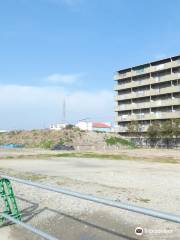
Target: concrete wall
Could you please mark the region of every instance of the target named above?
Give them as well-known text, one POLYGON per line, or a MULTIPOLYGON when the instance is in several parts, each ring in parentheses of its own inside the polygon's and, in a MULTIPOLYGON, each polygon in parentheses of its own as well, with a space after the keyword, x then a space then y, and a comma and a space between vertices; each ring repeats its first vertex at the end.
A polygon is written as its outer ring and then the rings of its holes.
POLYGON ((166 138, 160 139, 162 138, 156 139, 140 138, 131 138, 131 141, 137 145, 139 146, 148 147, 166 148, 180 148, 180 138, 166 138))

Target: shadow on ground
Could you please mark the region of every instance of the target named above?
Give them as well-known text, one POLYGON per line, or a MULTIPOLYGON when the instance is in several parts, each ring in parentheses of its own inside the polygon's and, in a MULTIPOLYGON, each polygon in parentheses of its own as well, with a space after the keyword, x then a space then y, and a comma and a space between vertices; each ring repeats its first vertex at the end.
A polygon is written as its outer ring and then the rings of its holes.
MULTIPOLYGON (((102 212, 98 212, 91 214, 85 214, 78 216, 64 212, 60 211, 57 209, 52 209, 47 207, 39 208, 39 204, 28 200, 21 197, 17 197, 18 201, 24 202, 27 206, 21 210, 22 216, 22 221, 30 224, 60 239, 76 240, 118 240, 122 239, 131 240, 137 240, 138 238, 133 238, 134 232, 131 230, 135 227, 130 227, 126 225, 123 221, 119 222, 115 221, 113 218, 102 212)), ((11 230, 12 240, 37 240, 42 239, 24 229, 18 227, 14 225, 11 230)))

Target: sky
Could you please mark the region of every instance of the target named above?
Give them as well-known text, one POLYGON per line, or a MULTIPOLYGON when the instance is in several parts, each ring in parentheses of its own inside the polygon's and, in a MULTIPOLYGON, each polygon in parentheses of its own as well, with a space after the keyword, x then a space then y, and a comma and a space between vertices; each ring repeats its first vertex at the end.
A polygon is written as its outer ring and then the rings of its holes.
POLYGON ((87 118, 97 121, 114 121, 114 95, 113 88, 114 84, 113 75, 116 70, 166 57, 180 54, 180 17, 179 13, 180 5, 180 0, 152 0, 148 1, 142 0, 54 0, 1 0, 0 5, 0 129, 30 129, 47 127, 51 123, 62 122, 62 112, 63 100, 66 99, 66 118, 68 122, 74 123, 81 119, 87 118))

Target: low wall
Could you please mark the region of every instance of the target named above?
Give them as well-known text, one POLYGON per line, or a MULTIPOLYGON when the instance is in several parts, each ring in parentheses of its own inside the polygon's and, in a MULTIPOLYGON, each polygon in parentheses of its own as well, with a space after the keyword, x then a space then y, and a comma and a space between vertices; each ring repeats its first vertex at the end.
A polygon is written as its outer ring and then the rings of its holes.
POLYGON ((75 146, 75 149, 78 151, 108 151, 112 152, 117 151, 124 149, 128 149, 130 147, 123 145, 119 144, 115 145, 105 145, 107 144, 101 145, 91 145, 86 144, 82 145, 79 145, 75 146))
POLYGON ((180 138, 157 138, 153 139, 145 138, 141 138, 135 137, 137 138, 130 138, 131 141, 135 144, 139 146, 149 147, 166 148, 180 148, 180 138))

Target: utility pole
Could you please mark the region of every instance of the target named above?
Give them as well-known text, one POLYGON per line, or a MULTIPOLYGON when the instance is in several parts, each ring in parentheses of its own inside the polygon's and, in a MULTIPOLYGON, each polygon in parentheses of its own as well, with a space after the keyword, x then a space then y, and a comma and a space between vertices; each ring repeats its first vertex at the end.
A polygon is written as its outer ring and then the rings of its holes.
POLYGON ((66 100, 64 97, 63 104, 62 113, 63 123, 66 123, 66 100))

